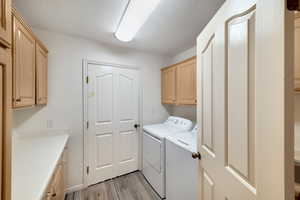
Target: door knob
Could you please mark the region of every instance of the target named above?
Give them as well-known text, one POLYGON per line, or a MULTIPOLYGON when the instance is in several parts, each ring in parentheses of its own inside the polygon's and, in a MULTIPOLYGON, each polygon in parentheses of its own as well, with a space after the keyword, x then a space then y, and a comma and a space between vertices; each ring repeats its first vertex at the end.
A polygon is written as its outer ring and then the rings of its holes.
POLYGON ((192 153, 192 157, 193 159, 197 159, 197 157, 200 161, 201 159, 201 155, 198 151, 197 153, 192 153))
POLYGON ((134 128, 136 128, 136 129, 140 127, 140 124, 136 124, 135 123, 134 128))

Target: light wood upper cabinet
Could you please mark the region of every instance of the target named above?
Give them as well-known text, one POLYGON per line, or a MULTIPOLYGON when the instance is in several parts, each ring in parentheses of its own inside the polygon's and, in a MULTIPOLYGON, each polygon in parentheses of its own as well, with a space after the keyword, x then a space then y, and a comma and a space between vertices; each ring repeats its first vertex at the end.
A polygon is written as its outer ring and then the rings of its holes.
POLYGON ((294 71, 294 75, 295 77, 294 82, 294 86, 296 91, 300 91, 300 16, 297 16, 295 20, 295 54, 294 58, 295 60, 294 67, 295 65, 294 71))
POLYGON ((194 105, 197 103, 196 98, 196 56, 186 60, 182 62, 163 69, 162 70, 162 104, 188 105, 194 105))
POLYGON ((170 67, 162 70, 162 103, 165 104, 174 104, 176 101, 176 68, 174 67, 170 67))
POLYGON ((0 164, 0 200, 11 200, 11 110, 12 88, 12 76, 11 53, 11 49, 4 47, 0 46, 0 106, 0 164))
POLYGON ((177 66, 177 103, 180 104, 188 105, 192 105, 196 104, 196 59, 192 59, 177 66))
POLYGON ((13 28, 14 32, 13 45, 13 64, 14 74, 13 81, 14 85, 13 102, 13 106, 16 108, 28 106, 31 106, 35 104, 35 38, 25 26, 14 16, 13 19, 13 28))
POLYGON ((8 47, 11 45, 11 0, 0 0, 0 43, 5 46, 8 47))
POLYGON ((48 90, 48 53, 46 49, 39 43, 37 41, 36 46, 36 93, 36 104, 40 105, 44 105, 47 104, 48 90))

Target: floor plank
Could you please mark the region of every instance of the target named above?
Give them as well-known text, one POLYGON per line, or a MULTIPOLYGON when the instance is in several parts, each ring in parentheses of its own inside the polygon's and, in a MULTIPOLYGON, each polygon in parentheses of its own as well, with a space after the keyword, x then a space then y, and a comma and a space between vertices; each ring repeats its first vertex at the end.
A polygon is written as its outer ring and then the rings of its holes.
POLYGON ((156 193, 145 179, 143 175, 139 172, 135 172, 123 176, 91 186, 86 189, 68 194, 65 200, 160 200, 159 196, 156 193))

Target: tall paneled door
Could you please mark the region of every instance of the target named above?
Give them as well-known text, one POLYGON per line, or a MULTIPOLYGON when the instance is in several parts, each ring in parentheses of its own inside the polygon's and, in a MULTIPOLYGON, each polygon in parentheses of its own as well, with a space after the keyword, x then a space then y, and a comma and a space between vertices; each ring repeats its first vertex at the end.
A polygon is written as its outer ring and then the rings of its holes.
POLYGON ((1 46, 3 45, 0 41, 0 200, 11 200, 11 111, 12 89, 12 76, 11 53, 11 49, 7 47, 1 46))
POLYGON ((139 70, 122 68, 97 64, 87 64, 88 78, 88 82, 85 86, 86 90, 86 103, 85 110, 88 125, 86 130, 87 134, 86 156, 88 159, 88 164, 86 172, 87 181, 89 185, 93 184, 125 174, 132 172, 138 169, 138 132, 134 125, 139 123, 139 70))
POLYGON ((0 200, 11 200, 11 122, 12 82, 12 75, 11 42, 11 0, 0 0, 0 200))
POLYGON ((199 182, 200 199, 207 200, 221 199, 228 200, 273 200, 294 199, 294 177, 292 177, 294 159, 293 154, 293 135, 291 131, 293 126, 291 107, 293 103, 292 84, 292 73, 288 69, 292 70, 292 66, 284 64, 284 60, 292 60, 291 54, 285 53, 284 36, 291 34, 293 30, 286 30, 287 26, 292 28, 292 24, 286 25, 279 23, 293 23, 293 18, 286 13, 286 9, 283 2, 251 0, 227 0, 197 39, 197 56, 200 61, 198 65, 198 98, 202 100, 198 107, 197 123, 202 125, 199 131, 198 149, 202 155, 199 182))

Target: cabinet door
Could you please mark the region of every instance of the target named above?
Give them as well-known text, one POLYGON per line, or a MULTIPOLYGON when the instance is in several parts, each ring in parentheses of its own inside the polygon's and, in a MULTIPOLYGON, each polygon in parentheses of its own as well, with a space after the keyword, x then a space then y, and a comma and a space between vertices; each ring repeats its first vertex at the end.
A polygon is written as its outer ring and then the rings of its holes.
POLYGON ((192 105, 196 104, 196 58, 192 58, 194 59, 189 60, 186 62, 182 63, 177 66, 177 103, 183 105, 192 105))
POLYGON ((14 52, 13 56, 14 78, 13 77, 14 85, 14 102, 13 106, 16 108, 20 107, 31 106, 35 104, 35 39, 27 29, 20 23, 15 16, 13 20, 14 28, 14 39, 13 46, 14 52))
POLYGON ((162 70, 162 103, 165 104, 175 104, 176 102, 176 67, 171 67, 162 70))
MULTIPOLYGON (((0 128, 1 132, 0 137, 0 194, 2 194, 2 177, 3 179, 2 168, 4 163, 3 162, 2 154, 3 138, 2 131, 3 133, 4 117, 4 113, 3 98, 2 98, 4 95, 4 67, 5 67, 2 63, 0 66, 0 100, 0 128)), ((0 199, 2 199, 1 196, 0 199)))
POLYGON ((7 46, 10 46, 11 42, 11 0, 0 0, 0 41, 3 45, 7 46))
POLYGON ((53 189, 54 187, 54 192, 52 196, 53 196, 53 200, 63 200, 64 198, 64 168, 63 164, 59 164, 57 167, 56 173, 54 178, 53 189))
POLYGON ((43 105, 47 104, 48 84, 47 85, 48 79, 48 72, 47 74, 48 68, 48 60, 47 51, 37 43, 36 44, 36 85, 37 83, 36 90, 36 103, 39 105, 43 105))
POLYGON ((6 48, 7 49, 0 47, 0 131, 0 190, 0 200, 11 200, 11 100, 12 92, 11 94, 12 85, 11 81, 12 79, 11 72, 12 74, 11 59, 11 50, 6 48))
POLYGON ((295 58, 294 56, 295 61, 294 65, 295 67, 294 71, 295 79, 294 83, 296 92, 297 91, 300 91, 300 18, 296 18, 295 21, 295 58))

